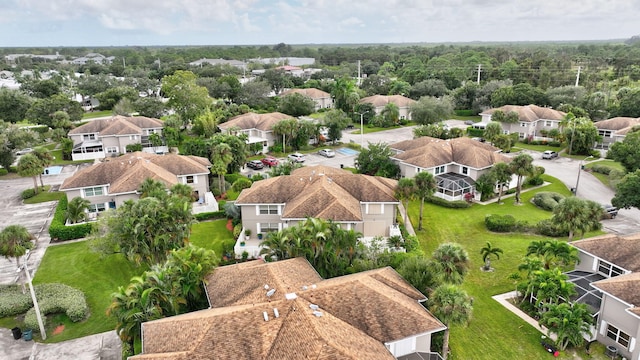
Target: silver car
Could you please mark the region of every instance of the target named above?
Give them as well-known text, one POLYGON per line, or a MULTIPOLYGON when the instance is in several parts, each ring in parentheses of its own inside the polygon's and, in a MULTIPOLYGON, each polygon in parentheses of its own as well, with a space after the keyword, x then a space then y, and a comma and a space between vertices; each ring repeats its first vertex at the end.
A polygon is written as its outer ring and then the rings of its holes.
POLYGON ((322 149, 318 151, 318 153, 319 155, 324 156, 328 158, 336 157, 334 156, 336 155, 335 152, 331 149, 322 149))

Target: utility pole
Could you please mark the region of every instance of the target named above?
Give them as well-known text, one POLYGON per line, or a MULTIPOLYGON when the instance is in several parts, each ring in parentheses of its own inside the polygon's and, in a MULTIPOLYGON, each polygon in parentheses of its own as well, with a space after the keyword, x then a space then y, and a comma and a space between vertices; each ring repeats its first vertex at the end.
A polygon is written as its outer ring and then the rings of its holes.
POLYGON ((481 64, 478 64, 477 75, 477 82, 478 86, 480 84, 481 70, 481 64))
POLYGON ((361 84, 361 62, 362 61, 358 60, 358 72, 357 85, 360 86, 361 84))
POLYGON ((579 85, 579 81, 581 70, 581 66, 578 66, 578 69, 576 78, 575 87, 578 87, 579 85))

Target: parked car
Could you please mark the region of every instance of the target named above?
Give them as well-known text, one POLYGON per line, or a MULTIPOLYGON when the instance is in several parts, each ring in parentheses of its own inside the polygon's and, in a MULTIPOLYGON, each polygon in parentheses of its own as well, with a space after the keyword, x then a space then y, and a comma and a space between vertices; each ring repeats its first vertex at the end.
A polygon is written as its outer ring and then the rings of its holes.
POLYGON ((463 123, 466 125, 473 125, 474 123, 475 122, 471 120, 467 120, 463 123))
POLYGON ((252 160, 248 162, 247 163, 247 167, 248 167, 255 170, 263 169, 264 168, 264 164, 259 160, 252 160))
POLYGON ((477 141, 482 142, 486 142, 486 140, 484 138, 480 137, 474 137, 471 139, 477 141))
POLYGON ((548 150, 546 151, 544 151, 542 155, 542 159, 552 159, 558 157, 558 153, 554 151, 548 150))
POLYGON ((330 158, 335 157, 335 153, 334 150, 330 149, 322 149, 318 151, 318 153, 319 155, 324 156, 328 158, 330 158))
POLYGON ((604 204, 606 205, 602 205, 602 206, 604 210, 604 218, 607 219, 612 219, 616 217, 619 209, 609 204, 604 204))
POLYGON ((25 148, 23 149, 22 149, 16 152, 16 155, 24 155, 28 153, 30 153, 34 150, 31 148, 25 148))
POLYGON ((294 153, 289 155, 288 154, 288 159, 293 162, 301 163, 305 161, 305 157, 303 154, 299 153, 294 153))
POLYGON ((266 165, 267 166, 276 166, 278 165, 278 161, 276 158, 269 156, 262 159, 261 160, 262 164, 266 165))

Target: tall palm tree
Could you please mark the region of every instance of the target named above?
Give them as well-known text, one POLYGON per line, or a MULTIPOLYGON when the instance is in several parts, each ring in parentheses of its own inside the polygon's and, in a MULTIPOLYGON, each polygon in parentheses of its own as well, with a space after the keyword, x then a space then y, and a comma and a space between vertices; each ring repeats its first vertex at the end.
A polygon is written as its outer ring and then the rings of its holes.
POLYGON ((24 177, 29 176, 33 178, 35 193, 37 194, 39 191, 37 181, 37 176, 41 174, 45 170, 40 159, 31 153, 21 156, 17 165, 17 170, 19 175, 24 177))
POLYGON ((27 250, 32 249, 34 245, 32 241, 36 238, 22 225, 9 225, 0 232, 0 254, 6 258, 15 258, 18 269, 20 266, 20 257, 24 256, 27 250))
POLYGON ((523 261, 518 267, 518 271, 526 271, 527 275, 526 276, 527 279, 530 279, 535 271, 543 269, 544 265, 543 261, 540 258, 527 256, 523 261))
POLYGON ((521 203, 520 202, 520 195, 522 188, 522 184, 524 177, 529 176, 533 173, 534 167, 532 163, 534 159, 529 155, 524 153, 520 154, 513 158, 510 164, 511 172, 517 176, 517 186, 515 198, 517 204, 521 203))
POLYGON ((594 320, 586 304, 577 302, 572 304, 568 303, 564 303, 549 306, 547 311, 542 315, 539 324, 548 328, 549 336, 553 333, 557 335, 557 340, 560 350, 564 350, 570 345, 577 347, 584 343, 584 334, 591 335, 591 327, 594 320))
POLYGON ((436 181, 434 177, 431 173, 427 172, 419 172, 414 178, 415 185, 416 189, 416 194, 421 200, 419 215, 419 221, 418 230, 422 230, 423 216, 424 202, 427 197, 432 195, 436 190, 437 185, 436 181))
MULTIPOLYGON (((36 156, 40 161, 44 169, 53 163, 54 158, 51 154, 48 149, 44 148, 35 148, 32 154, 36 156)), ((42 171, 39 176, 41 185, 44 188, 43 180, 42 175, 42 171)))
POLYGON ((498 204, 500 204, 504 185, 510 183, 512 175, 512 170, 509 165, 503 162, 499 162, 492 167, 491 172, 497 184, 499 189, 498 204))
POLYGON ((443 284, 436 288, 431 295, 428 302, 428 306, 431 312, 441 321, 446 325, 443 342, 442 355, 443 359, 446 360, 448 355, 449 337, 449 330, 451 325, 458 324, 466 324, 470 320, 472 313, 472 305, 471 300, 465 291, 452 284, 443 284))
POLYGON ((146 178, 142 183, 138 189, 138 191, 140 194, 140 198, 153 197, 159 198, 163 198, 167 196, 166 190, 166 186, 161 182, 157 180, 150 178, 146 178))
POLYGON ((395 195, 399 200, 403 202, 404 210, 404 221, 405 227, 408 222, 408 205, 409 201, 415 198, 416 192, 416 185, 414 180, 410 178, 403 178, 399 180, 395 189, 395 195))
POLYGON ((393 103, 387 103, 381 112, 381 114, 384 120, 389 123, 393 124, 397 124, 399 121, 400 114, 399 109, 397 105, 393 103))
POLYGON ((87 215, 86 211, 90 205, 90 201, 86 199, 80 197, 76 197, 67 203, 66 217, 70 224, 74 224, 86 220, 87 215))
POLYGON ((538 270, 533 272, 531 278, 528 282, 524 298, 530 301, 536 298, 535 304, 538 308, 542 305, 556 304, 569 301, 570 297, 576 294, 575 285, 568 281, 568 276, 559 269, 555 268, 550 270, 538 270))
POLYGON ((432 256, 437 273, 443 282, 453 284, 461 284, 468 270, 469 264, 469 259, 467 251, 459 244, 455 243, 443 243, 435 250, 432 256))
POLYGON ((588 205, 587 201, 573 196, 572 197, 568 197, 560 201, 553 211, 552 220, 553 223, 558 225, 569 233, 569 242, 573 239, 574 233, 578 231, 583 234, 588 231, 594 228, 594 221, 599 224, 599 220, 602 213, 595 219, 591 218, 594 216, 592 207, 588 205))
POLYGON ((171 194, 174 195, 182 197, 192 202, 193 198, 194 191, 192 187, 186 184, 185 184, 178 183, 173 185, 170 189, 171 194))
POLYGON ((503 251, 501 248, 495 247, 492 246, 491 242, 486 242, 486 244, 482 249, 481 247, 480 253, 482 256, 483 261, 485 264, 483 267, 484 270, 487 271, 491 270, 491 256, 495 256, 498 260, 503 251))
POLYGON ((546 240, 532 241, 527 248, 526 256, 535 255, 542 259, 544 269, 549 269, 553 267, 563 267, 571 265, 574 263, 579 261, 578 251, 567 243, 556 239, 546 240))
POLYGON ((222 194, 226 192, 224 175, 227 173, 227 167, 233 160, 232 148, 228 144, 224 143, 219 143, 212 148, 211 158, 212 164, 211 168, 214 173, 218 176, 219 182, 219 187, 222 194))

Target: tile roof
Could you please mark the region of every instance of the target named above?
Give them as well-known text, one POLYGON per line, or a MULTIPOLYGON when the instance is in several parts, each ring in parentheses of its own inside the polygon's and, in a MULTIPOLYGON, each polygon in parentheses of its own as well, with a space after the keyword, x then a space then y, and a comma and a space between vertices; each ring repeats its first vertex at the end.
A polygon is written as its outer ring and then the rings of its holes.
POLYGON ((421 137, 416 139, 404 141, 390 145, 392 149, 404 151, 391 157, 404 163, 422 168, 430 168, 444 164, 455 163, 477 169, 487 168, 499 162, 511 162, 510 158, 496 151, 500 150, 488 144, 464 137, 446 140, 437 139, 429 137, 421 137))
POLYGON ((283 120, 293 118, 290 116, 279 112, 275 112, 263 114, 259 114, 250 112, 248 113, 236 116, 223 123, 219 124, 218 127, 223 130, 228 130, 234 127, 244 130, 251 129, 258 129, 264 131, 271 131, 274 125, 283 120))
POLYGON ((79 171, 64 181, 59 190, 65 190, 110 184, 109 193, 135 192, 146 178, 158 180, 170 186, 178 182, 177 176, 209 173, 210 163, 208 159, 194 156, 184 156, 172 154, 158 155, 140 152, 135 152, 115 158, 108 158, 103 162, 97 163, 79 171))
POLYGON ((446 327, 417 302, 425 298, 390 267, 324 280, 319 277, 306 259, 298 258, 276 262, 266 263, 261 260, 216 268, 207 278, 207 291, 213 303, 210 309, 143 323, 143 353, 129 359, 205 359, 214 354, 220 358, 263 359, 394 359, 383 344, 421 334, 443 331, 446 327), (277 292, 270 298, 266 297, 265 280, 277 292), (283 294, 296 291, 297 297, 288 301, 283 294), (317 305, 323 316, 315 316, 311 304, 317 305), (267 313, 269 320, 265 322, 263 312, 267 313), (275 318, 274 308, 280 316, 275 318))
POLYGON ((302 89, 290 89, 285 91, 280 94, 280 96, 284 96, 295 93, 298 93, 308 97, 312 99, 316 99, 329 98, 332 96, 330 94, 324 91, 314 88, 306 88, 302 89))
POLYGON ((634 272, 640 272, 640 233, 629 235, 622 235, 608 234, 571 242, 570 244, 589 253, 627 270, 634 272))
POLYGON ((389 179, 352 173, 344 170, 323 166, 310 166, 294 170, 291 175, 280 176, 256 182, 249 188, 242 191, 235 203, 240 206, 244 204, 286 204, 283 213, 283 218, 299 218, 314 217, 342 221, 362 221, 361 202, 385 202, 398 203, 394 195, 394 191, 397 181, 389 179))
POLYGON ((615 134, 620 135, 625 135, 635 126, 640 126, 640 118, 620 117, 615 117, 610 119, 598 121, 594 123, 597 129, 602 130, 613 130, 615 134))
POLYGON ((628 274, 614 277, 592 283, 593 286, 626 302, 633 305, 636 311, 640 310, 640 271, 628 274))
POLYGON ((375 95, 367 97, 361 99, 359 103, 369 103, 376 107, 384 107, 389 103, 393 103, 400 108, 407 107, 415 103, 416 101, 401 95, 375 95))
POLYGON ((162 128, 164 123, 160 120, 141 116, 127 117, 118 115, 109 119, 88 121, 88 123, 68 131, 70 135, 78 134, 99 133, 99 136, 119 135, 140 134, 142 133, 142 129, 149 128, 162 128))
POLYGON ((498 108, 494 108, 484 111, 483 114, 493 114, 495 111, 500 110, 505 113, 514 112, 518 113, 520 122, 533 122, 539 120, 561 120, 565 117, 566 113, 546 107, 542 107, 535 105, 528 105, 524 106, 514 105, 506 105, 498 108))

